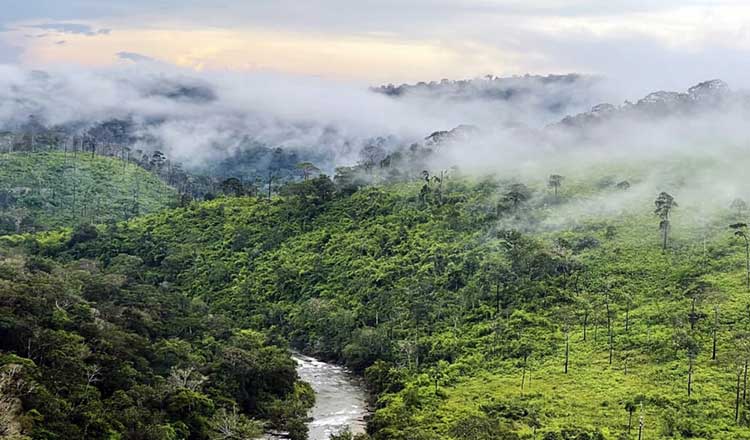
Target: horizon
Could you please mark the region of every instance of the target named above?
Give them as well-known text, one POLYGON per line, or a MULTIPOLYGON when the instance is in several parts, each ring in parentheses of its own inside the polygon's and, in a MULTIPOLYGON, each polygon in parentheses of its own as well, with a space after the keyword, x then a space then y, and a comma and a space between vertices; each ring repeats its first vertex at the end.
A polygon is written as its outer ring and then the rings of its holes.
POLYGON ((290 1, 256 1, 249 4, 235 0, 178 2, 112 1, 105 4, 77 0, 61 5, 49 0, 36 0, 6 8, 5 17, 0 19, 0 62, 32 69, 71 66, 100 69, 132 64, 153 63, 195 71, 273 73, 305 76, 375 85, 411 83, 429 80, 475 78, 489 74, 500 76, 573 73, 602 76, 618 84, 624 97, 638 96, 653 90, 681 90, 707 79, 720 78, 737 88, 749 87, 750 30, 745 23, 750 16, 750 6, 736 0, 678 2, 663 0, 648 6, 626 1, 604 3, 587 0, 568 2, 548 0, 534 2, 478 0, 452 1, 418 1, 403 5, 391 0, 355 5, 337 0, 316 0, 300 5, 290 1))

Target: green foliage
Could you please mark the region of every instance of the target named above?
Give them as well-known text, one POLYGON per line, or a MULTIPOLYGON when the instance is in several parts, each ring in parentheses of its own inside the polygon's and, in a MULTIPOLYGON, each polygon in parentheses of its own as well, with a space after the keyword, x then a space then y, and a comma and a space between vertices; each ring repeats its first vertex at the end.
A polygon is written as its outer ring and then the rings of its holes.
MULTIPOLYGON (((286 349, 270 344, 263 333, 238 327, 223 316, 206 316, 206 305, 164 284, 150 284, 142 258, 121 254, 111 258, 108 266, 94 260, 66 259, 62 261, 6 250, 0 266, 0 429, 37 438, 97 438, 162 439, 256 438, 264 429, 262 418, 279 430, 304 429, 305 415, 312 402, 308 388, 297 388, 297 375, 286 349)), ((102 238, 88 227, 75 230, 68 241, 70 247, 91 249, 91 243, 102 238)))
POLYGON ((155 175, 136 165, 113 158, 79 153, 46 152, 42 153, 0 153, 0 235, 39 231, 62 226, 73 226, 80 223, 104 223, 158 211, 172 204, 176 198, 176 193, 155 175))
MULTIPOLYGON (((288 185, 274 198, 224 197, 99 228, 6 240, 27 250, 29 256, 9 255, 0 270, 10 296, 0 322, 2 349, 34 362, 52 405, 27 405, 45 415, 33 428, 75 437, 84 428, 98 432, 157 432, 158 427, 203 438, 216 435, 217 421, 234 411, 248 419, 265 420, 301 439, 312 390, 298 383, 285 346, 289 344, 309 354, 345 364, 363 376, 374 394, 374 413, 367 428, 374 439, 441 439, 486 438, 607 439, 634 438, 644 418, 644 438, 742 438, 750 436, 746 396, 735 401, 738 368, 749 358, 750 302, 745 291, 745 256, 726 226, 736 213, 720 211, 706 223, 688 222, 691 205, 682 198, 679 215, 669 216, 675 199, 656 205, 661 221, 669 221, 671 245, 664 252, 653 221, 654 194, 628 189, 567 177, 561 200, 550 204, 543 195, 545 182, 510 182, 490 178, 475 180, 448 177, 362 188, 356 170, 340 170, 334 182, 323 176, 288 185), (625 192, 630 204, 613 216, 579 208, 625 192), (96 364, 110 375, 88 387, 77 374, 96 364), (51 342, 43 357, 28 354, 28 340, 51 342), (60 311, 58 294, 69 291, 75 300, 60 311), (111 421, 95 416, 105 410, 129 416, 111 421), (74 405, 81 393, 102 406, 74 405), (45 283, 66 287, 36 294, 45 283)), ((385 168, 372 163, 372 177, 385 168)))

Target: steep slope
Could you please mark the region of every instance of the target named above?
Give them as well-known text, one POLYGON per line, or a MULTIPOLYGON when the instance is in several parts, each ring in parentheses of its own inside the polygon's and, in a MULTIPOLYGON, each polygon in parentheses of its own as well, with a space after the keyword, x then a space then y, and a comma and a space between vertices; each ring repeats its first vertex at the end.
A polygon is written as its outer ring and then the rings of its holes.
MULTIPOLYGON (((0 254, 0 437, 22 440, 33 438, 66 439, 207 439, 229 434, 238 438, 258 438, 265 430, 284 430, 295 440, 304 440, 306 412, 314 400, 311 389, 298 381, 295 366, 285 347, 279 347, 260 333, 237 327, 227 316, 209 314, 205 305, 168 286, 156 286, 140 272, 142 263, 136 256, 116 256, 105 266, 93 260, 54 261, 1 249, 0 254)), ((66 246, 83 243, 97 236, 95 228, 78 228, 66 246)))
POLYGON ((113 158, 79 153, 48 152, 44 153, 0 153, 0 234, 37 231, 63 226, 72 226, 81 222, 102 223, 123 219, 160 210, 175 202, 176 196, 174 191, 151 173, 135 165, 126 163, 113 158))

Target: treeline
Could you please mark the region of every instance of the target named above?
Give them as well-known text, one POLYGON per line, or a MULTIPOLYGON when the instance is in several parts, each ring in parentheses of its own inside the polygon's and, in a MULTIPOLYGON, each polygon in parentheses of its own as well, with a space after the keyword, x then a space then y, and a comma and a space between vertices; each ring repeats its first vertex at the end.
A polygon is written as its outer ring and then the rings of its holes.
POLYGON ((177 189, 180 194, 195 195, 196 189, 211 185, 211 178, 193 176, 183 169, 182 164, 171 159, 154 144, 153 140, 137 138, 132 132, 132 123, 124 120, 111 120, 85 129, 75 129, 71 127, 47 127, 32 116, 27 123, 15 130, 0 132, 0 153, 29 153, 60 152, 75 159, 80 155, 101 156, 116 158, 126 164, 133 164, 151 172, 171 186, 177 189))
MULTIPOLYGON (((32 114, 25 123, 11 130, 0 131, 0 153, 33 153, 58 152, 75 160, 81 155, 110 157, 122 161, 123 165, 132 164, 151 172, 178 192, 177 202, 184 204, 194 200, 210 199, 220 194, 236 194, 239 189, 237 182, 242 185, 242 194, 275 193, 287 183, 306 179, 335 168, 333 151, 302 151, 267 146, 249 138, 243 139, 236 150, 225 157, 208 158, 205 164, 197 165, 189 170, 180 163, 167 155, 157 140, 140 133, 134 121, 126 119, 113 119, 85 126, 72 125, 48 126, 32 114)), ((430 156, 445 143, 466 139, 477 128, 460 125, 453 130, 435 132, 420 142, 408 144, 389 136, 363 140, 358 152, 358 161, 354 166, 339 168, 341 174, 353 179, 353 174, 364 183, 380 183, 410 180, 429 167, 430 156)))

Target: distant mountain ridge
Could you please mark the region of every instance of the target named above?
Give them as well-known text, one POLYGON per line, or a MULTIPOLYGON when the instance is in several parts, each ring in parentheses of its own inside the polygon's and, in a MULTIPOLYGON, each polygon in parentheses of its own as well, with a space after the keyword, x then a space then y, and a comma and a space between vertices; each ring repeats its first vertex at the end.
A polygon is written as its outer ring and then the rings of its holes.
POLYGON ((399 97, 419 93, 426 93, 456 99, 484 98, 488 99, 507 100, 526 94, 539 87, 563 87, 575 84, 592 84, 597 81, 596 77, 577 74, 549 75, 544 76, 527 74, 523 76, 501 77, 490 75, 480 78, 460 80, 443 79, 439 81, 421 82, 413 84, 402 84, 398 86, 391 84, 371 88, 372 91, 390 96, 399 97))
POLYGON ((559 128, 563 127, 584 128, 590 125, 622 117, 661 117, 694 114, 698 112, 710 112, 737 105, 750 107, 750 98, 740 92, 733 92, 725 82, 719 79, 713 79, 702 82, 691 87, 686 92, 664 91, 657 91, 650 93, 635 103, 627 101, 619 106, 607 103, 598 104, 586 112, 567 116, 551 126, 559 128))
POLYGON ((599 77, 572 73, 560 75, 530 75, 503 77, 489 75, 479 78, 460 80, 443 79, 439 81, 435 81, 396 85, 391 84, 370 88, 371 91, 396 99, 422 99, 453 103, 479 102, 497 104, 506 104, 511 108, 532 113, 547 113, 553 115, 563 115, 586 107, 601 98, 599 86, 601 81, 599 77))

